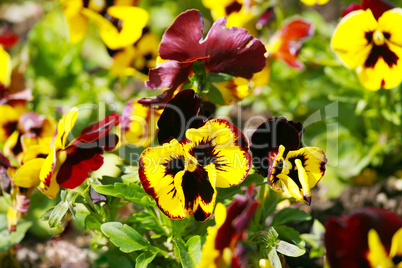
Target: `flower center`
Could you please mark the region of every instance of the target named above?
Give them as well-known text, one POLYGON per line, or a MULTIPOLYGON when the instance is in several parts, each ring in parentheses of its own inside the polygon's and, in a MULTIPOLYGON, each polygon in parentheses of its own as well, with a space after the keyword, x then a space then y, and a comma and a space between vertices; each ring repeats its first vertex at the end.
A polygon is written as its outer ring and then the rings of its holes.
POLYGON ((377 29, 373 35, 373 41, 375 45, 380 46, 384 44, 385 43, 385 39, 383 33, 380 31, 378 30, 377 29))
POLYGON ((187 170, 190 172, 194 172, 196 168, 197 165, 195 161, 191 158, 190 157, 188 164, 187 170))

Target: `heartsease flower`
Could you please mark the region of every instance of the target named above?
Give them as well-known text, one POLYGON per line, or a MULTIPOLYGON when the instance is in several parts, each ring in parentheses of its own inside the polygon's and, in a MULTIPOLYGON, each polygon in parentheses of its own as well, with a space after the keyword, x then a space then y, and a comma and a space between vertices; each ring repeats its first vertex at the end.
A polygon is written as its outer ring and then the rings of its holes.
POLYGON ((331 267, 402 267, 402 218, 394 213, 379 208, 371 207, 367 207, 357 209, 344 216, 336 217, 330 217, 327 221, 325 225, 326 230, 325 235, 325 239, 326 256, 331 267))
MULTIPOLYGON (((262 43, 258 40, 252 37, 246 30, 234 27, 226 28, 226 18, 219 18, 212 26, 205 39, 202 34, 203 26, 203 21, 199 11, 195 10, 188 10, 178 16, 172 25, 166 31, 163 36, 159 49, 160 56, 164 61, 149 71, 149 81, 144 82, 146 86, 151 89, 156 89, 161 88, 166 90, 161 95, 151 98, 142 99, 140 103, 155 103, 164 104, 171 99, 174 93, 193 73, 193 64, 198 61, 202 63, 207 73, 222 73, 237 77, 249 79, 257 72, 261 71, 265 65, 265 49, 262 43)), ((196 90, 201 90, 204 88, 199 88, 196 90)))
POLYGON ((331 42, 332 47, 347 67, 356 70, 360 83, 366 88, 370 90, 377 90, 381 88, 390 89, 400 84, 402 80, 402 34, 398 26, 402 23, 402 9, 398 8, 390 9, 393 5, 381 5, 382 1, 364 1, 362 8, 366 9, 355 10, 347 14, 339 23, 333 35, 331 42))
MULTIPOLYGON (((216 193, 216 187, 228 187, 238 184, 244 180, 249 170, 251 161, 248 151, 248 144, 242 132, 233 124, 221 119, 210 119, 196 128, 182 129, 184 136, 180 133, 165 131, 164 126, 175 129, 177 123, 169 126, 164 125, 160 130, 165 134, 157 137, 164 143, 160 146, 147 148, 141 155, 139 163, 139 176, 144 190, 155 199, 157 205, 167 216, 173 219, 180 219, 192 216, 199 221, 204 221, 210 217, 215 205, 216 193)), ((186 102, 178 102, 179 105, 184 103, 191 113, 198 110, 189 108, 197 106, 196 102, 199 97, 192 90, 178 93, 176 97, 171 100, 173 104, 176 98, 188 98, 186 102)), ((164 111, 159 121, 165 118, 164 111)), ((187 111, 179 107, 179 111, 187 111)))
POLYGON ((323 176, 325 172, 325 165, 327 161, 324 153, 320 148, 310 147, 301 148, 301 137, 304 130, 302 124, 289 121, 284 118, 277 118, 275 117, 268 120, 259 126, 251 137, 251 144, 250 148, 253 154, 253 165, 262 175, 267 177, 269 186, 276 191, 287 191, 296 199, 301 202, 310 205, 311 201, 311 194, 310 189, 314 187, 323 176))

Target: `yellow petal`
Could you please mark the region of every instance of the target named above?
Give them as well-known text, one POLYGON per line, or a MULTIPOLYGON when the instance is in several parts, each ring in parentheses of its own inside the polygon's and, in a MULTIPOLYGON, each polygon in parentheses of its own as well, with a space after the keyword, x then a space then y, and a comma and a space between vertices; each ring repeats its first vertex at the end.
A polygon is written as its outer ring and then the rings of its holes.
POLYGON ((222 226, 226 219, 227 213, 226 207, 221 203, 219 203, 216 205, 215 212, 215 216, 216 228, 218 228, 218 229, 222 226))
POLYGON ((8 211, 7 212, 7 222, 8 222, 7 226, 8 230, 10 233, 17 230, 16 229, 16 228, 18 221, 17 211, 12 208, 14 207, 9 207, 8 211))
POLYGON ((99 28, 100 35, 103 41, 106 45, 108 47, 115 50, 132 45, 142 36, 142 30, 148 22, 149 16, 147 12, 144 9, 136 7, 116 6, 112 6, 107 9, 107 13, 111 16, 122 21, 122 27, 120 33, 111 22, 99 14, 88 9, 85 9, 81 12, 84 14, 95 22, 99 28))
MULTIPOLYGON (((18 130, 15 130, 8 138, 4 144, 3 151, 4 149, 4 155, 8 157, 16 157, 13 150, 15 149, 18 142, 19 142, 20 134, 18 130)), ((20 153, 19 151, 18 153, 20 153)))
POLYGON ((145 191, 153 197, 161 210, 170 218, 180 218, 190 217, 184 207, 184 202, 183 197, 179 198, 178 190, 181 189, 176 188, 175 181, 179 180, 184 173, 184 159, 185 153, 180 143, 173 139, 171 142, 158 147, 152 147, 148 148, 141 154, 139 174, 141 182, 145 191))
POLYGON ((394 267, 394 266, 391 259, 389 259, 388 255, 382 243, 378 234, 374 229, 370 229, 368 235, 368 240, 369 252, 366 258, 370 261, 371 267, 394 267))
POLYGON ((184 146, 186 150, 197 159, 198 163, 205 166, 212 162, 215 166, 216 170, 216 187, 229 187, 241 183, 247 175, 250 168, 250 156, 248 152, 248 147, 244 138, 244 136, 238 128, 224 120, 214 119, 206 122, 205 125, 197 129, 188 129, 185 136, 193 143, 188 143, 184 146), (239 139, 241 139, 243 143, 242 147, 239 146, 239 139))
POLYGON ((75 124, 78 114, 78 109, 74 107, 74 108, 70 109, 62 118, 59 122, 57 128, 57 135, 54 141, 53 147, 57 149, 64 149, 66 145, 67 139, 69 134, 73 128, 75 124))
POLYGON ((17 170, 15 175, 13 179, 13 183, 17 186, 19 187, 28 188, 35 187, 39 185, 40 181, 39 177, 40 171, 45 160, 46 159, 40 158, 36 158, 29 161, 24 164, 17 170))
POLYGON ((24 154, 22 160, 22 162, 23 164, 28 162, 29 161, 37 158, 41 158, 45 159, 50 152, 51 149, 47 146, 46 145, 38 144, 39 145, 34 145, 30 146, 24 154))
POLYGON ((296 184, 294 180, 287 175, 283 174, 280 174, 276 176, 282 182, 284 187, 294 198, 303 203, 306 203, 298 185, 296 184))
MULTIPOLYGON (((122 76, 127 75, 127 69, 132 69, 130 67, 134 59, 135 53, 135 48, 131 46, 125 48, 120 52, 116 53, 113 58, 113 63, 111 67, 110 68, 110 72, 114 75, 119 77, 122 76)), ((134 73, 131 74, 134 75, 134 73)))
POLYGON ((241 77, 237 77, 237 78, 227 81, 226 81, 215 83, 216 87, 218 88, 221 93, 226 105, 228 105, 234 102, 238 102, 244 99, 250 95, 250 92, 248 84, 249 81, 246 79, 241 77))
POLYGON ((390 37, 389 41, 395 45, 402 47, 402 28, 397 26, 402 25, 402 9, 400 8, 394 8, 383 13, 379 19, 378 18, 378 23, 380 28, 382 32, 390 33, 390 37))
POLYGON ((303 3, 307 5, 310 5, 311 6, 316 4, 321 5, 323 5, 327 3, 328 2, 330 1, 328 0, 299 0, 303 3))
POLYGON ((402 256, 402 228, 401 228, 393 235, 392 240, 392 242, 389 256, 392 258, 396 256, 402 256))
POLYGON ((366 32, 374 32, 380 28, 370 9, 365 10, 359 10, 351 12, 342 19, 335 30, 331 40, 331 46, 349 68, 353 69, 363 65, 367 58, 371 50, 372 44, 369 44, 365 36, 366 32))
POLYGON ((12 66, 11 61, 11 59, 8 53, 4 50, 2 46, 0 46, 0 84, 2 84, 6 86, 8 86, 10 82, 12 66))
POLYGON ((39 188, 44 194, 50 198, 55 198, 58 193, 60 188, 56 180, 57 173, 57 169, 56 164, 57 166, 57 160, 55 148, 53 147, 43 163, 39 176, 41 182, 40 183, 39 188))

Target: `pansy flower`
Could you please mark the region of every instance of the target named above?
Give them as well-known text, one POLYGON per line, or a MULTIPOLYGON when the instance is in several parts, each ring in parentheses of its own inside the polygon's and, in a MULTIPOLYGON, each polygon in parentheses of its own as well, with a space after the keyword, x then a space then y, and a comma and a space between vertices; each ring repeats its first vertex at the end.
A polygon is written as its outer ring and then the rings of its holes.
POLYGON ((70 39, 72 43, 77 43, 83 40, 88 30, 89 20, 92 20, 98 26, 100 37, 108 48, 113 49, 118 49, 130 46, 136 42, 142 36, 142 30, 145 26, 149 17, 148 13, 144 9, 133 6, 136 1, 110 1, 102 0, 98 1, 70 0, 62 0, 65 14, 70 31, 70 39))
POLYGON ((125 106, 122 114, 123 120, 121 124, 121 144, 130 144, 136 146, 148 147, 155 138, 156 135, 157 123, 161 115, 161 110, 156 109, 150 106, 138 103, 138 98, 132 98, 125 106))
POLYGON ((4 48, 0 45, 0 87, 3 87, 8 85, 10 81, 11 73, 11 58, 10 56, 4 48))
POLYGON ((251 137, 251 144, 250 148, 253 154, 253 165, 263 176, 267 176, 269 186, 276 191, 287 191, 296 199, 301 202, 309 205, 311 202, 311 194, 310 189, 314 187, 323 176, 325 172, 325 165, 327 161, 324 153, 320 148, 310 147, 301 148, 301 137, 304 130, 302 124, 289 121, 283 118, 272 118, 260 125, 251 137))
POLYGON ((213 227, 208 227, 208 234, 202 249, 201 263, 197 267, 201 268, 206 267, 246 267, 247 263, 247 258, 242 254, 244 250, 241 242, 246 238, 247 228, 254 215, 259 204, 259 202, 254 200, 253 185, 247 190, 245 195, 237 195, 228 207, 227 209, 222 203, 218 203, 215 210, 215 219, 216 225, 213 227))
MULTIPOLYGON (((196 128, 183 129, 179 132, 171 132, 160 129, 165 134, 157 137, 164 143, 160 146, 147 148, 141 155, 139 163, 139 177, 146 192, 155 199, 157 205, 167 216, 173 219, 188 218, 192 216, 199 221, 204 221, 210 217, 215 205, 216 193, 216 187, 228 187, 238 184, 244 180, 250 168, 250 159, 247 142, 243 134, 236 126, 222 119, 210 119, 196 128)), ((171 101, 174 102, 176 98, 183 99, 178 104, 184 104, 192 112, 197 112, 193 107, 197 106, 197 100, 201 98, 193 90, 179 92, 171 101)), ((174 129, 180 128, 181 122, 173 120, 169 128, 174 129)), ((184 126, 188 124, 187 120, 193 116, 188 116, 183 122, 184 126)), ((187 111, 187 108, 176 107, 181 111, 187 111)), ((165 118, 163 111, 160 121, 165 118)))
POLYGON ((46 195, 51 198, 55 197, 59 191, 60 186, 71 189, 75 188, 82 184, 92 171, 98 170, 103 164, 103 159, 102 155, 105 150, 109 151, 114 149, 118 142, 118 136, 109 132, 120 123, 120 116, 116 114, 112 114, 97 123, 90 126, 83 130, 80 135, 69 143, 67 143, 67 138, 75 123, 78 113, 77 109, 71 109, 60 121, 58 124, 55 137, 52 144, 49 154, 46 158, 40 171, 40 181, 39 189, 46 195))
MULTIPOLYGON (((175 91, 180 88, 183 83, 189 80, 189 76, 194 75, 192 67, 196 61, 201 62, 207 73, 221 73, 228 74, 232 76, 250 79, 254 73, 261 71, 265 65, 265 59, 264 54, 266 50, 261 42, 250 35, 246 30, 234 27, 226 28, 226 18, 221 18, 215 21, 205 39, 202 34, 203 28, 203 20, 198 10, 188 10, 178 16, 174 22, 166 31, 163 36, 159 49, 159 55, 164 61, 149 71, 149 81, 144 82, 146 86, 151 89, 161 88, 165 90, 161 95, 151 98, 142 99, 140 103, 153 103, 164 104, 171 99, 175 91)), ((200 88, 196 88, 202 91, 204 85, 200 84, 200 88)))
POLYGON ((300 18, 296 18, 288 21, 276 32, 270 40, 268 46, 267 45, 268 56, 280 60, 284 62, 291 67, 300 70, 304 69, 303 63, 299 61, 297 57, 304 41, 310 38, 314 35, 315 29, 314 25, 306 19, 300 18))
POLYGON ((331 46, 347 67, 355 69, 358 75, 360 83, 366 88, 370 90, 377 90, 381 88, 390 89, 400 84, 402 80, 402 63, 401 59, 402 55, 402 34, 399 29, 398 25, 402 24, 402 9, 398 8, 390 9, 393 5, 384 5, 382 1, 365 1, 362 5, 363 9, 355 10, 347 14, 339 23, 332 37, 331 46))
POLYGON ((357 209, 344 216, 336 217, 330 217, 327 221, 325 225, 326 230, 325 235, 325 245, 328 262, 331 267, 402 267, 402 218, 394 213, 379 208, 371 207, 357 209))
POLYGON ((55 132, 56 122, 53 118, 32 112, 26 112, 19 117, 18 122, 17 129, 9 136, 4 145, 4 154, 9 157, 13 156, 20 160, 22 154, 29 146, 41 144, 48 146, 52 139, 54 132, 55 132))

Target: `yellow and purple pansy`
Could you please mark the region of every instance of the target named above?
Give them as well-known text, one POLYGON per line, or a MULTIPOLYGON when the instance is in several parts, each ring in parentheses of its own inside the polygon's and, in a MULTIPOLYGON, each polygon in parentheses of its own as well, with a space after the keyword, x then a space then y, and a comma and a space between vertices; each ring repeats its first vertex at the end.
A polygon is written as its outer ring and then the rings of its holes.
POLYGON ((286 191, 290 193, 292 197, 303 203, 310 205, 311 201, 311 193, 310 189, 314 187, 323 176, 325 172, 325 165, 327 161, 324 153, 321 149, 313 147, 308 147, 302 148, 301 137, 304 131, 302 124, 289 121, 282 117, 278 118, 274 117, 261 124, 252 135, 250 148, 253 154, 253 165, 262 175, 267 177, 269 186, 276 191, 286 191))
POLYGON ((222 73, 244 78, 249 79, 256 73, 262 70, 266 63, 264 54, 266 51, 264 46, 258 39, 254 38, 244 29, 233 27, 229 28, 225 27, 227 19, 223 18, 216 20, 205 38, 203 38, 203 20, 199 10, 188 10, 178 16, 171 26, 164 33, 159 49, 159 55, 164 61, 149 71, 149 80, 144 83, 149 89, 156 89, 161 88, 165 90, 161 95, 154 97, 140 100, 141 103, 153 103, 166 104, 172 97, 175 91, 180 88, 183 83, 186 82, 193 73, 192 66, 197 61, 201 62, 208 73, 222 73))
MULTIPOLYGON (((157 147, 151 147, 142 152, 139 164, 139 177, 146 192, 155 199, 157 205, 167 216, 173 219, 188 218, 192 215, 198 221, 204 221, 210 217, 214 209, 217 191, 216 187, 228 187, 241 183, 247 175, 250 168, 251 160, 248 151, 248 143, 242 132, 234 125, 226 120, 218 119, 210 119, 193 128, 181 127, 182 126, 191 126, 192 116, 198 116, 199 111, 200 103, 201 98, 192 90, 185 90, 176 95, 167 106, 171 107, 175 101, 179 105, 185 104, 186 108, 176 107, 186 115, 179 121, 172 119, 170 125, 164 124, 159 126, 162 134, 157 137, 162 144, 157 147), (164 130, 166 126, 170 130, 164 130), (179 131, 169 131, 179 129, 179 131)), ((165 110, 162 114, 159 122, 163 122, 162 118, 167 118, 171 115, 176 116, 171 110, 165 110)), ((201 122, 196 120, 198 125, 201 122)))
POLYGON ((254 199, 253 187, 252 185, 244 195, 237 195, 227 208, 222 203, 218 203, 215 210, 215 219, 216 225, 213 227, 208 227, 208 234, 202 249, 202 255, 200 264, 196 267, 201 268, 224 267, 245 267, 248 263, 248 259, 242 254, 245 250, 241 242, 246 234, 248 226, 252 219, 260 203, 254 199))
POLYGON ((394 213, 380 208, 372 207, 366 207, 364 208, 359 208, 351 212, 347 215, 337 217, 333 216, 328 219, 325 225, 326 230, 324 238, 327 259, 330 267, 402 267, 402 218, 394 213))
POLYGON ((59 191, 60 186, 71 189, 75 188, 82 184, 92 171, 98 170, 103 164, 103 156, 104 150, 109 151, 113 150, 117 144, 119 139, 116 134, 110 133, 113 127, 120 123, 120 116, 117 114, 112 114, 106 117, 102 120, 82 130, 81 135, 67 144, 67 138, 74 125, 78 115, 77 109, 72 109, 64 115, 58 124, 55 136, 49 152, 40 170, 39 176, 40 180, 39 189, 46 195, 51 198, 55 197, 59 191))
POLYGON ((366 88, 370 90, 377 90, 381 88, 390 89, 400 84, 402 80, 402 33, 398 25, 402 24, 402 9, 396 8, 391 4, 383 1, 375 0, 377 1, 363 1, 360 7, 358 5, 350 6, 345 13, 346 14, 339 23, 332 37, 331 46, 347 67, 356 70, 360 83, 366 88))

